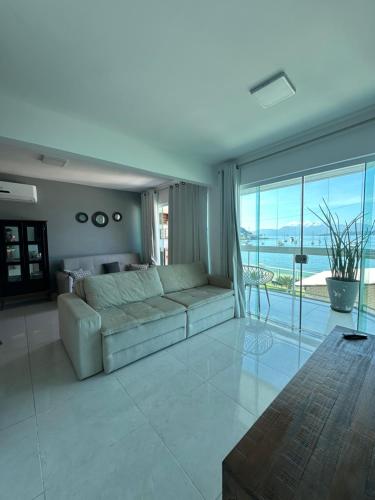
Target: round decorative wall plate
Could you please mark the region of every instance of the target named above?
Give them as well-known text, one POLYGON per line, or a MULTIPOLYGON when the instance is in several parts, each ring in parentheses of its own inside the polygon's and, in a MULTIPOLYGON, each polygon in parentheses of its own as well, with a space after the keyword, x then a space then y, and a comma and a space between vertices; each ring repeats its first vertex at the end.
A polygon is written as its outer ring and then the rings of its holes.
POLYGON ((109 221, 107 214, 101 211, 96 211, 92 216, 92 222, 95 226, 100 227, 105 227, 108 223, 108 219, 109 221))
POLYGON ((120 212, 116 211, 114 213, 113 211, 112 217, 115 222, 120 222, 122 219, 122 214, 120 212))
POLYGON ((76 221, 80 223, 86 223, 88 220, 88 215, 86 213, 82 212, 78 212, 75 216, 76 221))

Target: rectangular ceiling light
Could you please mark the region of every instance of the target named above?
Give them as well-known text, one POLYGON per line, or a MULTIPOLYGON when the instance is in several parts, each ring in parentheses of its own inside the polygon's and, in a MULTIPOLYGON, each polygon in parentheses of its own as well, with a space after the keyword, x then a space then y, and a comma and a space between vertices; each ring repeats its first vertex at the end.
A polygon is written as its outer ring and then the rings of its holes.
POLYGON ((68 164, 68 160, 51 156, 41 155, 40 160, 43 163, 47 165, 53 166, 62 167, 66 166, 68 164))
POLYGON ((295 95, 296 91, 294 87, 284 72, 282 72, 261 83, 250 89, 250 94, 255 97, 263 108, 268 108, 277 104, 295 95))

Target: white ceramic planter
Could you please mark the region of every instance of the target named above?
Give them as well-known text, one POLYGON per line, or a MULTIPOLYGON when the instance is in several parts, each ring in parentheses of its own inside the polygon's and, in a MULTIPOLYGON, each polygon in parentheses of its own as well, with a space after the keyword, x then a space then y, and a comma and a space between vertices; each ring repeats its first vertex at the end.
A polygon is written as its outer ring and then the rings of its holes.
POLYGON ((326 278, 326 281, 332 309, 339 312, 351 312, 358 294, 359 286, 359 281, 344 281, 335 279, 330 277, 331 278, 326 278))

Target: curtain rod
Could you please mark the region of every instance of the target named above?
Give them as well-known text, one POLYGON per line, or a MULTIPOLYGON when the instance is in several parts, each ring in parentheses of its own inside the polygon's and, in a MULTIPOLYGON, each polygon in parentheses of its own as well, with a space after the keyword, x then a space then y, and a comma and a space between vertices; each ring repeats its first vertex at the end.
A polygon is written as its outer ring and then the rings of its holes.
POLYGON ((155 194, 165 189, 172 188, 175 186, 181 185, 185 185, 186 183, 185 181, 181 181, 177 183, 169 183, 163 186, 162 188, 158 189, 158 187, 154 188, 150 188, 146 190, 141 192, 145 197, 148 191, 149 192, 153 191, 155 194))
POLYGON ((174 187, 178 187, 180 185, 185 185, 186 183, 185 181, 181 181, 179 182, 170 184, 169 188, 172 189, 174 187))
POLYGON ((372 117, 357 123, 346 126, 331 132, 326 133, 314 138, 303 141, 297 144, 286 147, 281 149, 258 157, 251 160, 246 161, 238 163, 238 167, 242 167, 277 155, 315 142, 320 140, 334 135, 366 124, 375 121, 375 117, 372 117))

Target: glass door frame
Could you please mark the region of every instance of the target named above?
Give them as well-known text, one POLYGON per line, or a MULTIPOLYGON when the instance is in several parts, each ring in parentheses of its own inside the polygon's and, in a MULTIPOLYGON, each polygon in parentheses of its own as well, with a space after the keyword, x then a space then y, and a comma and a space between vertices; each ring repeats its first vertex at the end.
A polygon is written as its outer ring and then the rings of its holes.
MULTIPOLYGON (((358 305, 358 316, 357 329, 361 331, 368 332, 367 325, 368 319, 367 302, 369 289, 366 289, 366 279, 365 272, 367 268, 366 261, 374 260, 375 248, 372 248, 372 240, 371 236, 362 254, 360 265, 360 279, 358 305)), ((362 237, 365 226, 369 227, 373 226, 375 205, 375 161, 368 161, 365 165, 365 179, 363 191, 363 210, 364 216, 362 228, 362 237)))
MULTIPOLYGON (((353 161, 351 164, 341 165, 318 172, 310 172, 285 179, 285 182, 291 181, 300 186, 301 191, 300 220, 301 229, 300 234, 300 243, 299 247, 300 255, 306 255, 307 250, 304 231, 305 215, 305 191, 309 176, 316 174, 326 175, 328 179, 331 178, 330 173, 332 173, 332 177, 336 177, 334 172, 349 167, 363 166, 364 177, 361 207, 367 217, 364 223, 370 224, 374 220, 375 202, 375 163, 362 161, 357 163, 353 161)), ((294 278, 298 272, 301 277, 301 285, 298 291, 292 293, 292 316, 289 326, 293 330, 310 330, 304 325, 303 316, 303 311, 304 301, 302 281, 304 264, 295 262, 295 255, 293 255, 293 290, 296 282, 294 278), (299 311, 298 320, 294 313, 296 299, 300 301, 297 305, 299 311)), ((358 300, 358 313, 355 319, 356 328, 365 330, 366 296, 364 288, 364 275, 366 267, 366 254, 363 254, 360 264, 360 286, 358 300)), ((260 195, 262 186, 267 186, 284 182, 280 179, 275 179, 253 187, 256 194, 256 244, 254 250, 256 254, 255 259, 256 265, 260 265, 260 239, 261 199, 260 195)), ((257 299, 256 310, 256 317, 267 319, 269 315, 265 316, 261 312, 259 299, 257 299)), ((245 190, 252 186, 244 186, 245 190)), ((312 255, 320 255, 320 252, 312 255)))

